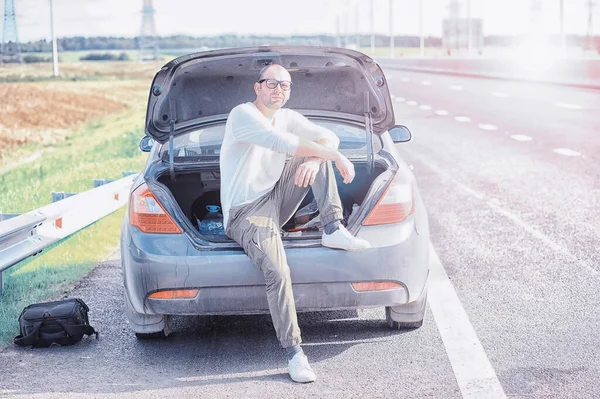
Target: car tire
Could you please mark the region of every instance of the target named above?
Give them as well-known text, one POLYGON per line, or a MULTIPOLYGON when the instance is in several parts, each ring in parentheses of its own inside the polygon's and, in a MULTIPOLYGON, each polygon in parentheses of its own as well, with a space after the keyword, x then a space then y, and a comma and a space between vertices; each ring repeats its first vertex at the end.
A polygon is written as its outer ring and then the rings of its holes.
POLYGON ((416 301, 402 305, 394 306, 388 306, 385 308, 386 314, 386 321, 389 327, 395 330, 420 328, 423 324, 427 302, 427 291, 425 290, 423 294, 416 301))
POLYGON ((164 330, 162 330, 158 332, 148 333, 135 333, 136 338, 141 340, 145 340, 162 339, 167 338, 167 335, 166 335, 164 330))

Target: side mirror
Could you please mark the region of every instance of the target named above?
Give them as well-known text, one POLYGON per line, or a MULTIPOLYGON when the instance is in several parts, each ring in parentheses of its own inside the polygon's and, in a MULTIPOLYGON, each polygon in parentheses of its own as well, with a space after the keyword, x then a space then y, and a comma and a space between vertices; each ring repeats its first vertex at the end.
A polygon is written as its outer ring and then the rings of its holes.
POLYGON ((394 143, 399 143, 411 141, 412 135, 410 131, 406 126, 402 125, 397 125, 389 129, 389 133, 394 143))
POLYGON ((154 141, 151 137, 147 136, 144 136, 141 140, 139 146, 140 150, 143 152, 150 152, 152 147, 154 143, 154 141))

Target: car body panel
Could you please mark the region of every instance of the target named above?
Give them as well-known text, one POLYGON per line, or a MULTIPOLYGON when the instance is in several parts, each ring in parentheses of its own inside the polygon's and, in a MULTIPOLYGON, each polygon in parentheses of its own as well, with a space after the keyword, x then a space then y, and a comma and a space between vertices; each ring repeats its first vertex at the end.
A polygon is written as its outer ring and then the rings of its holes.
MULTIPOLYGON (((266 293, 264 276, 241 249, 233 250, 197 250, 184 234, 145 234, 125 222, 122 247, 125 286, 134 307, 140 313, 153 314, 168 310, 168 314, 228 314, 266 311, 266 293), (149 295, 159 290, 200 288, 200 295, 192 300, 147 300, 149 295)), ((397 235, 403 239, 396 244, 357 252, 350 252, 326 248, 322 246, 287 248, 286 252, 295 294, 300 301, 296 304, 298 311, 306 310, 400 305, 418 297, 426 284, 428 275, 428 236, 417 234, 414 223, 396 226, 397 235), (363 293, 358 293, 351 289, 350 282, 389 281, 400 283, 406 289, 363 293)), ((375 231, 378 227, 370 226, 367 230, 375 231)))

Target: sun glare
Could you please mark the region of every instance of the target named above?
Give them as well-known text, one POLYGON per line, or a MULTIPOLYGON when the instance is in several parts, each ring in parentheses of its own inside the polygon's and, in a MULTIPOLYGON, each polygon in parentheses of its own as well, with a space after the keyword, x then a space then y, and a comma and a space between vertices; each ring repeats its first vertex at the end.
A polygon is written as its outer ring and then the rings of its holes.
POLYGON ((512 58, 516 66, 520 68, 528 71, 545 72, 551 69, 556 61, 561 57, 561 49, 552 43, 548 37, 533 35, 524 40, 519 46, 515 48, 512 58))

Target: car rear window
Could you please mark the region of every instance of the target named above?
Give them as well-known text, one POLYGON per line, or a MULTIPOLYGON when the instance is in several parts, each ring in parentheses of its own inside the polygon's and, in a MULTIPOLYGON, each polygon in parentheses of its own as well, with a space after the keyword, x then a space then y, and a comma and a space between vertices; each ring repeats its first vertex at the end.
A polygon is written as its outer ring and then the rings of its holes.
MULTIPOLYGON (((213 162, 218 161, 220 153, 221 144, 225 133, 225 124, 212 125, 195 130, 175 137, 173 145, 175 162, 213 162)), ((340 151, 349 158, 366 157, 366 131, 364 127, 356 124, 341 123, 336 121, 326 120, 313 120, 313 122, 334 132, 340 139, 340 151)), ((159 154, 162 159, 169 160, 169 143, 167 142, 161 146, 159 154)), ((375 153, 381 149, 381 144, 378 138, 373 139, 375 153)))

